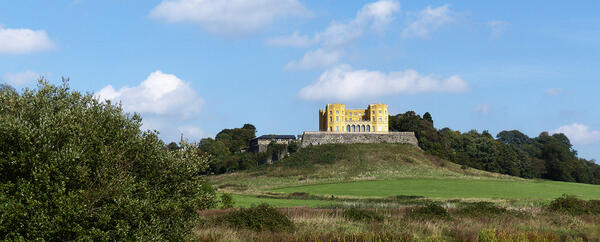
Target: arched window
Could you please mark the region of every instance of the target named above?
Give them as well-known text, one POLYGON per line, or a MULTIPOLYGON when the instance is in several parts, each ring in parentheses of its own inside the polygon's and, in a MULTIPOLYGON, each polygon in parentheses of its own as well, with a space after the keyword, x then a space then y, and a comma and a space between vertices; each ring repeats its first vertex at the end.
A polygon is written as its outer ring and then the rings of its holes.
POLYGON ((362 132, 363 132, 367 131, 365 129, 365 125, 362 125, 362 132))
POLYGON ((352 125, 352 132, 356 132, 356 126, 354 125, 352 125))
POLYGON ((347 125, 347 132, 351 132, 351 128, 350 125, 347 125))
POLYGON ((366 132, 370 132, 370 125, 367 125, 366 128, 366 132))

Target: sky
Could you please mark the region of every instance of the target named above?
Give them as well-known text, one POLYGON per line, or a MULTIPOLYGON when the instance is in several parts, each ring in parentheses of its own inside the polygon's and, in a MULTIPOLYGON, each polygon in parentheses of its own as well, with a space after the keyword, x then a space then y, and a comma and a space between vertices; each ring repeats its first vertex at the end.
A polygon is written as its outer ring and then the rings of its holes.
POLYGON ((70 86, 75 90, 94 93, 98 99, 120 101, 125 111, 141 113, 145 129, 157 130, 164 141, 178 141, 181 134, 193 141, 212 136, 225 128, 234 128, 250 122, 257 127, 257 134, 295 134, 318 129, 317 111, 328 103, 345 103, 348 108, 365 108, 372 103, 387 103, 392 114, 413 110, 419 114, 431 112, 437 129, 447 127, 461 131, 488 130, 494 135, 503 130, 519 130, 533 138, 544 131, 567 134, 581 158, 600 159, 600 107, 596 99, 600 83, 600 1, 411 1, 389 0, 368 1, 239 0, 68 0, 46 1, 22 0, 0 2, 0 83, 7 83, 18 89, 35 87, 37 78, 43 77, 58 84, 63 76, 70 78, 70 86))

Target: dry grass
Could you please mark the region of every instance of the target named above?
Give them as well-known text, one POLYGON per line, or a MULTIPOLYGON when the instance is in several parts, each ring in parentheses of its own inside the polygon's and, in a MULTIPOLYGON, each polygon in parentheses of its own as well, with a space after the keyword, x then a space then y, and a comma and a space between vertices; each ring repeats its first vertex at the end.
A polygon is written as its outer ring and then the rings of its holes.
MULTIPOLYGON (((386 218, 382 222, 366 221, 362 222, 350 221, 342 216, 342 209, 317 209, 299 207, 295 208, 284 208, 278 209, 294 222, 296 229, 292 232, 257 232, 246 230, 237 230, 208 223, 198 226, 195 232, 199 240, 204 241, 596 241, 600 240, 600 216, 596 215, 574 216, 563 214, 550 213, 544 210, 533 208, 519 210, 526 213, 526 216, 468 217, 461 217, 455 214, 456 209, 448 209, 452 219, 444 220, 415 220, 406 218, 406 211, 411 208, 373 209, 386 218)), ((201 216, 207 221, 214 217, 229 211, 202 211, 201 216)))

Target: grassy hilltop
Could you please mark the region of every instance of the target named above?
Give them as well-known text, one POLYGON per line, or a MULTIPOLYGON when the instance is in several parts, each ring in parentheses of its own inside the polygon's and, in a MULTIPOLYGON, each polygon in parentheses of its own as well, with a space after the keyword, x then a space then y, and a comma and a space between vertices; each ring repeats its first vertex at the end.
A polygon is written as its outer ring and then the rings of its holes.
MULTIPOLYGON (((261 201, 252 195, 305 193, 313 195, 355 198, 382 198, 402 195, 407 196, 422 196, 435 199, 508 199, 549 200, 568 193, 586 199, 600 198, 600 187, 595 185, 539 180, 530 180, 468 168, 426 154, 417 147, 404 144, 362 144, 340 145, 331 144, 305 148, 276 164, 251 170, 216 176, 210 179, 220 190, 245 196, 236 196, 243 206, 261 201)), ((311 203, 306 200, 292 200, 287 202, 277 201, 273 204, 282 206, 297 205, 318 206, 322 203, 311 203)))

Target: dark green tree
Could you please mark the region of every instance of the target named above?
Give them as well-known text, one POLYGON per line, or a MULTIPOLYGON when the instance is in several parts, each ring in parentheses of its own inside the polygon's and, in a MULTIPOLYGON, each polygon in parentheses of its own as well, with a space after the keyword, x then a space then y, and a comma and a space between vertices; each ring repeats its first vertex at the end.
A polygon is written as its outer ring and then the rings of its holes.
POLYGON ((433 127, 433 120, 431 114, 428 112, 427 112, 423 115, 423 119, 427 121, 431 122, 431 123, 433 127))
POLYGON ((179 145, 175 142, 171 142, 165 147, 170 151, 175 151, 180 149, 179 145))
POLYGON ((199 175, 207 169, 208 158, 198 154, 192 146, 185 144, 184 152, 169 152, 155 132, 141 130, 142 120, 138 114, 125 114, 120 106, 98 101, 91 93, 85 94, 70 90, 66 82, 58 87, 41 80, 36 88, 17 95, 0 95, 0 240, 96 240, 100 241, 117 240, 186 240, 196 222, 198 210, 217 206, 213 188, 199 175))

